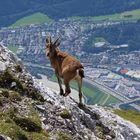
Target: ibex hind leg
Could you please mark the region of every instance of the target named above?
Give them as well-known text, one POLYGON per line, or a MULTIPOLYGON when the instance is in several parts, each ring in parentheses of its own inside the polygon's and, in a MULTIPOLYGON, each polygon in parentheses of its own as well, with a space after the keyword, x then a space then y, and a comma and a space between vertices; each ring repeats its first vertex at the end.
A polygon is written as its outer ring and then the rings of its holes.
POLYGON ((79 93, 79 102, 78 106, 81 107, 83 106, 82 99, 83 95, 82 94, 81 87, 82 89, 82 79, 78 79, 77 81, 79 93))
POLYGON ((61 87, 60 91, 60 95, 62 96, 66 95, 64 93, 64 91, 61 87))
POLYGON ((83 98, 82 91, 82 80, 84 77, 84 73, 83 69, 79 69, 77 70, 77 74, 75 78, 75 79, 77 82, 79 94, 79 102, 78 106, 81 108, 85 106, 84 105, 82 102, 82 96, 83 98))
POLYGON ((65 91, 64 97, 65 95, 65 97, 69 95, 71 92, 70 85, 69 84, 70 80, 64 79, 65 91))

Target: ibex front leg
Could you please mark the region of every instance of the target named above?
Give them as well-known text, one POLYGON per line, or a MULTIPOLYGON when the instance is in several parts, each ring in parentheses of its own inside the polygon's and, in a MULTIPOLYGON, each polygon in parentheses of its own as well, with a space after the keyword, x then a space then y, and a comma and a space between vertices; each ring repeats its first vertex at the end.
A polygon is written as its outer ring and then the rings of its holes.
POLYGON ((56 75, 58 82, 60 90, 60 95, 63 95, 64 97, 64 92, 62 86, 62 81, 59 75, 56 73, 56 75))

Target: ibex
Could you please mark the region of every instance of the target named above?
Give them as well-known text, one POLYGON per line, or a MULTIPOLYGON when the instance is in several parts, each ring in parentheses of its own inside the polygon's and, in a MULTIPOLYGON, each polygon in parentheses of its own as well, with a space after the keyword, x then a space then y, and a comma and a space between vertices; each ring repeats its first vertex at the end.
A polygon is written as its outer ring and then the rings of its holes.
POLYGON ((55 72, 58 82, 60 89, 60 95, 66 96, 70 94, 71 93, 70 86, 70 84, 69 86, 71 80, 76 80, 78 84, 79 94, 79 105, 83 105, 82 102, 82 90, 81 92, 82 84, 82 80, 84 76, 84 70, 83 72, 84 67, 83 66, 80 62, 80 61, 75 58, 76 57, 71 56, 67 53, 60 51, 60 49, 58 48, 60 44, 59 38, 54 41, 53 43, 51 37, 48 37, 46 40, 46 54, 48 57, 53 68, 54 68, 55 72), (65 94, 62 87, 62 83, 61 78, 63 78, 63 82, 65 86, 65 94))

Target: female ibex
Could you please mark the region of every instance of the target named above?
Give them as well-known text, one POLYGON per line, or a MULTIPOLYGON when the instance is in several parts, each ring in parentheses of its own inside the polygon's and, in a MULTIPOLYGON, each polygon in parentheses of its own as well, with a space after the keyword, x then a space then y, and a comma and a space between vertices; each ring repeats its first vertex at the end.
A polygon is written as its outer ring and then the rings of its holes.
POLYGON ((54 42, 53 43, 51 37, 50 37, 46 39, 46 54, 48 57, 51 63, 51 64, 55 71, 56 76, 58 80, 58 82, 60 89, 60 95, 66 96, 71 93, 70 86, 69 84, 71 80, 76 80, 78 84, 79 94, 79 105, 82 105, 82 90, 81 92, 82 84, 82 78, 84 77, 84 73, 83 68, 84 68, 80 62, 80 61, 75 58, 67 53, 60 51, 58 47, 60 44, 59 39, 58 39, 54 42), (63 82, 65 86, 65 94, 62 87, 62 83, 61 78, 63 78, 63 82))

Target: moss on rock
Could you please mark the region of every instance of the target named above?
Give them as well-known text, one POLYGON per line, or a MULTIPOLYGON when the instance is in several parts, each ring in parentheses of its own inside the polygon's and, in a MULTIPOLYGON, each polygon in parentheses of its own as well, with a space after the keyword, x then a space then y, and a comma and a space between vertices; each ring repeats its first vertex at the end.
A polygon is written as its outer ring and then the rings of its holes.
MULTIPOLYGON (((7 69, 7 70, 4 71, 0 76, 0 88, 4 88, 10 90, 15 91, 21 94, 22 95, 28 95, 26 96, 30 97, 35 100, 39 100, 39 101, 43 102, 45 101, 43 97, 37 89, 34 89, 36 88, 31 85, 30 88, 28 83, 24 84, 26 83, 20 81, 20 79, 13 75, 11 71, 7 69)), ((2 92, 5 92, 5 95, 3 96, 7 96, 9 95, 6 90, 2 92)), ((17 66, 17 69, 21 69, 19 67, 21 66, 17 66)))
POLYGON ((3 106, 5 101, 6 101, 4 97, 2 96, 0 96, 0 106, 3 106))
POLYGON ((17 64, 15 67, 16 71, 21 72, 22 72, 22 68, 20 64, 17 64))
POLYGON ((65 109, 66 110, 63 110, 60 114, 60 116, 64 119, 71 119, 72 117, 72 116, 69 111, 65 109))
POLYGON ((69 135, 64 132, 60 132, 59 134, 58 132, 58 140, 75 140, 69 136, 69 135))
POLYGON ((35 122, 30 118, 24 117, 15 117, 14 120, 16 124, 20 126, 23 130, 25 130, 29 132, 41 132, 42 128, 41 125, 35 122))
POLYGON ((121 110, 118 109, 114 110, 114 113, 118 115, 123 118, 132 122, 138 126, 140 127, 140 112, 136 112, 132 110, 121 110))
POLYGON ((28 140, 49 140, 49 137, 47 132, 35 133, 37 132, 32 132, 28 133, 28 140))
POLYGON ((0 113, 0 132, 5 135, 10 137, 11 139, 16 140, 48 140, 49 138, 48 133, 44 131, 43 130, 41 126, 41 121, 38 112, 32 107, 27 107, 30 109, 27 117, 23 116, 20 116, 20 111, 19 113, 18 108, 12 107, 10 107, 10 108, 0 113))
POLYGON ((43 97, 36 89, 31 88, 29 89, 28 90, 28 95, 26 96, 33 98, 31 99, 37 100, 43 102, 45 101, 43 97))
POLYGON ((4 88, 13 90, 23 94, 26 90, 27 92, 27 88, 22 84, 18 78, 14 77, 8 69, 5 71, 3 71, 5 72, 0 75, 0 88, 4 88), (11 86, 14 81, 15 85, 14 87, 11 87, 11 86))
POLYGON ((0 132, 5 135, 9 136, 11 139, 16 140, 27 140, 27 136, 23 130, 13 122, 12 121, 10 122, 5 122, 4 120, 0 120, 0 132))
POLYGON ((95 132, 96 130, 96 136, 101 139, 105 139, 104 131, 102 127, 100 126, 96 126, 95 130, 96 128, 95 132))
POLYGON ((4 89, 0 88, 0 93, 1 97, 5 98, 3 97, 7 98, 12 101, 16 100, 17 101, 21 101, 22 100, 21 95, 17 92, 12 90, 4 89))

